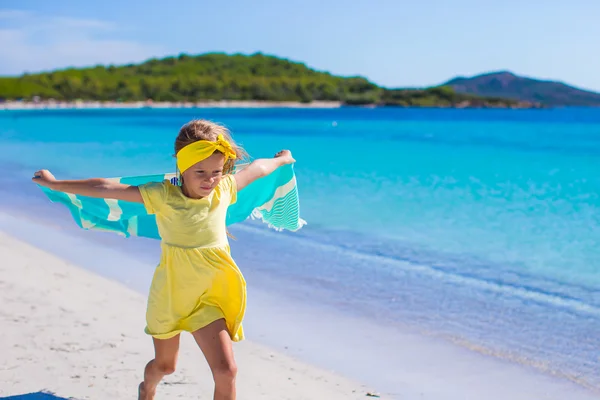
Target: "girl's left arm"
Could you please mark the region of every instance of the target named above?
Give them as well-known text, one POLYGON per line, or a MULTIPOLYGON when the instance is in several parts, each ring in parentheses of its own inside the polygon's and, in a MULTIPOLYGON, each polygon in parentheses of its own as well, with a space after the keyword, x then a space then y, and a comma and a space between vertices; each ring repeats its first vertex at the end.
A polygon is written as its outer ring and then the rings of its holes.
POLYGON ((246 167, 234 175, 237 186, 237 191, 241 190, 248 185, 258 179, 267 176, 283 165, 294 163, 295 160, 289 150, 282 150, 275 155, 274 158, 268 159, 258 159, 254 161, 246 167))

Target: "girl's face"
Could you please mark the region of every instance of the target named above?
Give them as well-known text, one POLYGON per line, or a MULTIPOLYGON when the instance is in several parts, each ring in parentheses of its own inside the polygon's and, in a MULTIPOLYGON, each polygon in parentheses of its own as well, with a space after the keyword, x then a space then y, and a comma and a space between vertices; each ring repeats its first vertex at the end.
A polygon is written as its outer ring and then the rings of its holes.
POLYGON ((219 152, 215 152, 210 157, 195 164, 189 168, 182 174, 183 178, 184 193, 188 196, 194 198, 200 198, 208 196, 219 183, 222 177, 225 160, 225 156, 219 152))

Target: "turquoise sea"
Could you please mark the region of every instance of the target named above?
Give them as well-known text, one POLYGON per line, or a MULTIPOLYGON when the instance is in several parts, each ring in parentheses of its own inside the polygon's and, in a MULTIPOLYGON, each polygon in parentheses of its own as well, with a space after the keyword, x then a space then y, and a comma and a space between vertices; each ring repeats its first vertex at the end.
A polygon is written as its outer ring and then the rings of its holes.
MULTIPOLYGON (((297 233, 278 233, 252 220, 233 228, 232 250, 252 287, 285 297, 304 306, 323 307, 389 328, 419 331, 552 373, 600 389, 600 240, 600 109, 491 110, 338 108, 334 109, 187 109, 0 111, 0 164, 2 168, 0 209, 45 221, 82 236, 111 241, 111 245, 152 263, 157 254, 155 243, 90 235, 71 226, 68 217, 45 199, 29 178, 36 169, 48 168, 59 178, 105 177, 170 172, 174 171, 173 141, 180 126, 194 118, 206 118, 225 124, 254 157, 269 157, 284 147, 291 150, 295 156, 302 216, 309 224, 297 233)), ((354 329, 367 330, 366 324, 354 329)))

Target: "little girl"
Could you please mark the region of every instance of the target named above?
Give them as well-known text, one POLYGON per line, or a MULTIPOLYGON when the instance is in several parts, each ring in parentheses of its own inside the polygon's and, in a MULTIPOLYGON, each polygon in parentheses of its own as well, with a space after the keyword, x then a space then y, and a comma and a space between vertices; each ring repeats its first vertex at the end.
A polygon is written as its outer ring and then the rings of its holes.
POLYGON ((37 171, 33 178, 36 183, 60 191, 87 196, 143 203, 148 213, 154 214, 161 238, 161 257, 153 277, 148 299, 145 332, 154 338, 155 357, 145 366, 144 379, 139 386, 139 399, 153 399, 158 384, 164 376, 174 372, 178 354, 180 333, 186 331, 191 333, 204 355, 211 369, 215 385, 214 400, 236 399, 235 377, 237 371, 231 343, 245 338, 242 325, 246 304, 246 287, 244 278, 230 254, 226 226, 227 207, 236 201, 238 192, 254 181, 271 173, 281 166, 295 162, 289 150, 282 150, 271 159, 258 159, 234 174, 234 164, 247 157, 246 151, 234 143, 225 127, 203 120, 193 120, 182 127, 175 141, 177 167, 181 176, 181 185, 175 185, 167 180, 135 186, 126 185, 99 178, 80 180, 56 180, 48 170, 37 171))

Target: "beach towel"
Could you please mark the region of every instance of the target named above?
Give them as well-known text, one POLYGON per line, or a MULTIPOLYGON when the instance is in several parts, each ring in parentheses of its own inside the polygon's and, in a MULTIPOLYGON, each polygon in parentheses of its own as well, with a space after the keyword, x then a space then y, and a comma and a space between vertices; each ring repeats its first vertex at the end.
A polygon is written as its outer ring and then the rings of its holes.
MULTIPOLYGON (((255 181, 239 192, 236 203, 229 206, 226 221, 227 226, 249 219, 260 219, 271 228, 279 231, 283 230, 296 231, 307 223, 300 216, 299 198, 296 178, 292 164, 281 166, 271 174, 255 181)), ((111 232, 127 237, 133 236, 160 239, 155 217, 147 213, 143 204, 119 200, 88 197, 55 190, 38 185, 51 201, 66 206, 78 226, 84 229, 111 232)), ((177 185, 177 178, 175 173, 120 177, 110 179, 124 184, 139 185, 149 182, 160 182, 166 179, 177 185)), ((237 165, 236 169, 244 168, 244 165, 237 165)))

